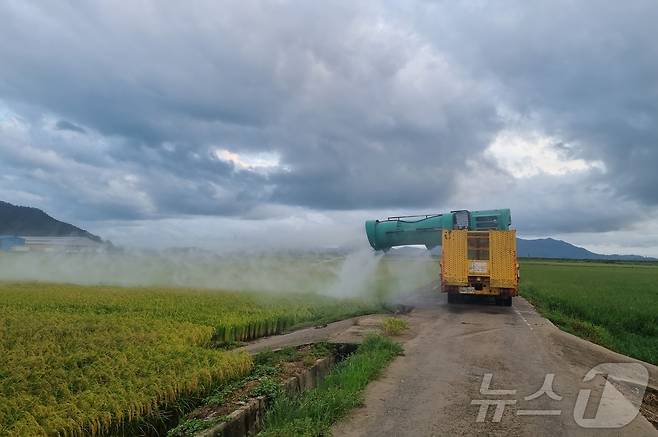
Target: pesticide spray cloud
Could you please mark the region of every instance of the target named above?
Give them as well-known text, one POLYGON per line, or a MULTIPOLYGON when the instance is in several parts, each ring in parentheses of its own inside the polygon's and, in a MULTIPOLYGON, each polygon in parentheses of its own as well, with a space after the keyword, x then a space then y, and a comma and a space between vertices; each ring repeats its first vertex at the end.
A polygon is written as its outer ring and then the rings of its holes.
POLYGON ((335 297, 385 297, 412 290, 428 282, 432 276, 429 272, 437 265, 427 256, 410 257, 388 256, 373 252, 370 248, 356 248, 347 253, 334 251, 308 252, 259 252, 220 254, 196 249, 182 250, 148 251, 132 250, 105 252, 73 253, 7 253, 0 258, 0 281, 35 281, 69 283, 88 285, 100 284, 126 286, 171 287, 192 287, 241 291, 311 293, 325 294, 335 297))
POLYGON ((365 248, 349 254, 344 258, 338 274, 335 281, 326 291, 327 294, 336 297, 342 297, 368 294, 368 290, 372 290, 372 283, 375 278, 382 254, 375 253, 371 250, 365 248))

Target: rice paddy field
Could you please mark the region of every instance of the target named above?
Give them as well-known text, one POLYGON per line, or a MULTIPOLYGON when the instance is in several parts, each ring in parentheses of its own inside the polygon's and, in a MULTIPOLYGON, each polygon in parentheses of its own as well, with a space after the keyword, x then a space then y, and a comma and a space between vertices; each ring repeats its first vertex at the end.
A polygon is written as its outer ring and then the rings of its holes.
POLYGON ((567 331, 621 353, 658 365, 658 263, 615 263, 533 260, 521 260, 521 295, 531 301, 543 315, 567 331))
POLYGON ((53 435, 126 435, 162 433, 176 417, 192 409, 196 400, 230 380, 246 375, 253 366, 249 355, 229 351, 227 346, 303 325, 323 323, 360 314, 381 311, 383 300, 431 282, 438 275, 436 261, 428 257, 374 257, 370 250, 345 256, 338 254, 258 254, 238 256, 224 256, 202 253, 118 253, 68 254, 64 257, 45 254, 13 254, 0 256, 0 436, 53 435))
MULTIPOLYGON (((49 435, 130 435, 149 432, 193 407, 194 400, 253 369, 250 356, 226 350, 223 346, 281 332, 295 326, 318 323, 381 310, 385 299, 435 281, 438 274, 436 258, 385 257, 375 261, 370 257, 342 258, 338 256, 268 257, 246 260, 237 258, 200 258, 196 256, 188 258, 132 258, 72 259, 64 265, 44 256, 31 258, 27 264, 20 258, 3 258, 0 276, 12 282, 0 282, 0 436, 49 435), (66 282, 80 279, 81 285, 28 281, 30 271, 40 271, 40 281, 50 277, 66 282), (89 285, 101 282, 109 285, 89 285)), ((521 294, 532 302, 540 312, 563 329, 611 349, 658 365, 658 263, 613 263, 548 260, 521 260, 521 294)))
POLYGON ((81 435, 132 434, 176 409, 184 409, 187 396, 206 392, 216 385, 249 372, 253 363, 247 354, 225 351, 216 346, 221 343, 247 340, 280 332, 296 324, 332 320, 379 310, 373 300, 357 299, 338 299, 315 294, 291 293, 286 294, 225 291, 187 288, 126 288, 115 286, 88 286, 22 282, 0 284, 0 435, 81 435))

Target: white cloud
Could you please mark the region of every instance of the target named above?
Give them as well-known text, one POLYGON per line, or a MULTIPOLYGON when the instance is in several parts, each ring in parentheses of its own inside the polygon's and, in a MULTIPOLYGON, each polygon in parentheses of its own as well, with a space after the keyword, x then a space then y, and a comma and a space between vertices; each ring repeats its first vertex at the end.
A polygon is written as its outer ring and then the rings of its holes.
POLYGON ((280 166, 280 158, 277 153, 271 152, 249 153, 237 153, 223 148, 219 148, 214 151, 215 156, 220 160, 231 163, 239 170, 250 170, 255 171, 272 169, 280 166))
POLYGON ((542 174, 561 176, 570 173, 584 172, 592 170, 606 171, 605 164, 599 160, 588 160, 570 157, 571 152, 568 147, 556 138, 544 135, 537 132, 519 132, 511 130, 502 130, 485 152, 485 156, 491 157, 503 168, 516 178, 526 178, 542 174))

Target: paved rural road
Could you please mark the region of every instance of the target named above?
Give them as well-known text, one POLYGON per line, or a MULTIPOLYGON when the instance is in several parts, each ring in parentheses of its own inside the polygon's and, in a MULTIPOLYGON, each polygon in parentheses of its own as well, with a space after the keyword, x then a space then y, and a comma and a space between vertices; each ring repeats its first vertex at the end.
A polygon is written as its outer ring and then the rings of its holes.
MULTIPOLYGON (((535 312, 525 300, 517 298, 512 308, 468 304, 447 306, 444 295, 433 293, 418 298, 416 309, 407 317, 412 326, 404 341, 405 355, 396 359, 380 379, 370 384, 366 391, 365 406, 356 410, 333 429, 334 436, 425 436, 470 435, 552 436, 563 435, 626 435, 631 436, 658 435, 655 428, 639 413, 631 423, 620 429, 589 429, 580 427, 574 419, 574 408, 580 388, 591 388, 593 401, 588 404, 584 418, 594 417, 605 381, 600 375, 588 384, 581 381, 591 366, 608 361, 620 361, 621 356, 597 347, 582 347, 586 342, 563 333, 535 312), (516 402, 506 406, 499 422, 492 422, 495 407, 490 407, 484 422, 476 422, 480 406, 472 404, 472 400, 507 400, 516 402), (554 374, 553 390, 560 400, 554 400, 545 395, 535 399, 523 399, 539 390, 548 374, 554 374), (480 393, 484 374, 492 374, 490 390, 517 390, 512 394, 491 395, 480 393), (556 415, 532 416, 523 415, 524 410, 553 410, 556 415)), ((654 365, 650 370, 656 378, 656 369, 654 365)))

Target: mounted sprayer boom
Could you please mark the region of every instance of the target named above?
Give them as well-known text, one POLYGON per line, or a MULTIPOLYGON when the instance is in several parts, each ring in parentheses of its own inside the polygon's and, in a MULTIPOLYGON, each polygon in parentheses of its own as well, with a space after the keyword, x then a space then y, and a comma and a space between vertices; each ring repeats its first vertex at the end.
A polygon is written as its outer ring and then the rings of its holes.
POLYGON ((429 249, 441 245, 442 239, 441 234, 442 230, 465 229, 476 231, 496 229, 501 230, 507 230, 511 225, 511 214, 509 209, 497 209, 495 210, 471 211, 463 210, 453 211, 449 213, 419 216, 406 216, 390 217, 385 220, 370 220, 365 223, 366 232, 370 245, 376 250, 387 250, 394 246, 409 245, 424 245, 429 249))

